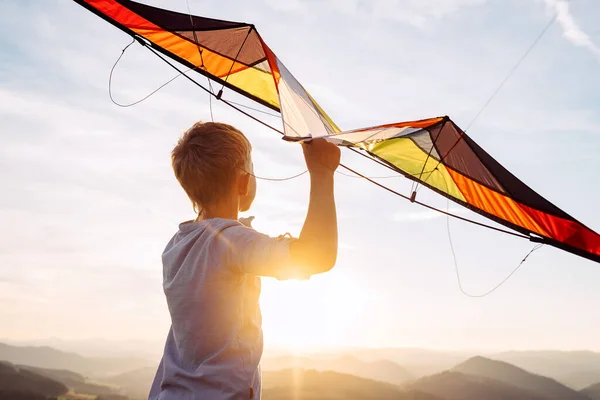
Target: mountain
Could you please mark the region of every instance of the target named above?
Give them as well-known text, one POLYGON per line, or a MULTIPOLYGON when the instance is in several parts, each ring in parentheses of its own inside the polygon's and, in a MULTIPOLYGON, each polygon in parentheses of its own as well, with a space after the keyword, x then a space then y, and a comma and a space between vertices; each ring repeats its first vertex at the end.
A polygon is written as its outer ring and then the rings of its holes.
MULTIPOLYGON (((520 351, 498 352, 454 351, 433 350, 417 348, 346 348, 342 351, 322 351, 310 354, 309 358, 333 358, 338 357, 340 353, 350 355, 362 361, 369 362, 380 360, 389 360, 403 367, 415 377, 422 377, 448 370, 454 366, 474 356, 479 355, 500 361, 504 361, 533 373, 552 378, 574 389, 578 390, 600 381, 600 353, 588 351, 520 351)), ((275 352, 266 352, 264 358, 273 359, 288 354, 282 348, 275 352)))
POLYGON ((67 393, 69 389, 61 383, 28 370, 17 367, 9 363, 0 362, 0 395, 4 398, 34 398, 38 396, 48 397, 53 396, 55 397, 67 393))
POLYGON ((406 387, 417 391, 434 395, 447 400, 547 400, 528 391, 496 380, 474 375, 468 375, 455 371, 447 371, 431 376, 422 378, 408 385, 406 387))
POLYGON ((353 356, 346 355, 344 356, 335 358, 325 357, 307 357, 285 356, 269 358, 265 358, 261 363, 261 368, 265 371, 271 371, 294 368, 313 369, 323 371, 332 371, 347 374, 355 375, 359 377, 395 384, 401 384, 414 378, 405 368, 389 360, 379 360, 368 362, 363 361, 353 356))
MULTIPOLYGON (((300 369, 296 368, 276 371, 263 371, 263 400, 291 399, 300 400, 318 400, 322 399, 333 400, 351 398, 357 400, 369 399, 420 400, 444 400, 434 396, 414 391, 406 391, 397 386, 387 383, 362 378, 347 374, 342 374, 330 371, 321 371, 300 369)), ((147 398, 148 393, 156 370, 155 368, 145 368, 107 378, 107 382, 121 386, 131 398, 147 398)))
POLYGON ((330 371, 322 371, 298 369, 288 369, 288 370, 265 372, 263 376, 263 400, 343 400, 347 399, 362 400, 442 400, 444 398, 412 390, 404 390, 397 386, 346 374, 342 374, 330 371))
POLYGON ((89 382, 86 378, 79 374, 68 370, 50 369, 20 365, 17 367, 23 370, 28 370, 37 374, 54 380, 61 383, 70 389, 78 393, 83 393, 97 396, 118 395, 118 388, 108 385, 89 382))
POLYGON ((553 379, 538 375, 533 374, 522 369, 502 361, 497 361, 477 356, 466 361, 453 368, 452 371, 474 376, 492 379, 526 390, 542 398, 550 400, 590 400, 586 396, 576 391, 561 384, 553 379))
POLYGON ((100 377, 112 374, 116 374, 136 369, 145 366, 153 365, 152 363, 144 359, 130 357, 122 358, 88 358, 74 353, 64 352, 48 347, 28 347, 12 346, 0 343, 0 360, 4 360, 16 364, 20 364, 43 368, 70 370, 88 376, 100 377))
POLYGON ((587 396, 592 400, 600 400, 600 382, 586 388, 582 390, 581 389, 581 393, 587 396))
POLYGON ((19 340, 4 339, 0 338, 0 342, 5 343, 9 345, 23 347, 49 347, 66 352, 75 353, 87 357, 129 357, 146 358, 153 361, 158 364, 164 345, 164 339, 156 340, 131 339, 129 340, 109 340, 101 338, 72 340, 52 337, 30 340, 19 340))
POLYGON ((406 368, 410 373, 416 377, 421 377, 441 372, 451 368, 455 365, 475 355, 475 353, 469 352, 460 352, 431 350, 418 348, 376 348, 372 349, 356 349, 345 352, 363 361, 374 361, 384 359, 392 361, 406 368))
POLYGON ((600 381, 600 353, 588 351, 511 351, 490 355, 490 358, 506 362, 537 374, 547 376, 557 380, 562 383, 575 389, 581 389, 600 381))

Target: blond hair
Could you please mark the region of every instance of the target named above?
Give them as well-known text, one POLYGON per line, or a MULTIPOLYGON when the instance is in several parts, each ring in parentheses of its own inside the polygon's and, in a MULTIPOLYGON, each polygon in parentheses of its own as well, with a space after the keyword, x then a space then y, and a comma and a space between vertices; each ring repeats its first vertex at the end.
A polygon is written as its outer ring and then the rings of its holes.
POLYGON ((244 168, 250 156, 251 146, 249 142, 242 132, 229 124, 210 122, 197 122, 182 135, 171 154, 172 166, 177 179, 189 197, 196 212, 200 212, 204 208, 219 202, 231 189, 237 168, 244 168))

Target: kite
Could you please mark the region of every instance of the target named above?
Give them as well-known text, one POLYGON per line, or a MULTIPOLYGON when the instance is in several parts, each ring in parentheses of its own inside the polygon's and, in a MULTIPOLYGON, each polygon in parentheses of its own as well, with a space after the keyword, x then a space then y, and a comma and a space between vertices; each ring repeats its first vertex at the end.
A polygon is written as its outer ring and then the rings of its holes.
MULTIPOLYGON (((551 203, 518 179, 480 147, 447 116, 415 121, 395 123, 347 131, 342 131, 267 45, 254 25, 202 17, 166 10, 127 0, 73 0, 79 4, 128 34, 172 66, 168 59, 179 63, 221 85, 215 98, 222 99, 223 89, 227 88, 281 114, 284 139, 291 141, 301 141, 320 137, 360 153, 425 187, 535 242, 549 245, 600 263, 600 235, 551 203)), ((415 201, 415 191, 409 199, 415 201)))

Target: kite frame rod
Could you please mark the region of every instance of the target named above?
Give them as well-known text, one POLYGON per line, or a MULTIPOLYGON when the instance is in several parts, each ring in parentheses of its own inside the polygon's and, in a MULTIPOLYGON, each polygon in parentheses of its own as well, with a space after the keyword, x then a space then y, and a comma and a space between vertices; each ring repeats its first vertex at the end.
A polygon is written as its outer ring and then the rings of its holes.
POLYGON ((443 210, 424 203, 417 200, 413 200, 408 196, 402 194, 360 173, 342 164, 339 164, 344 168, 349 171, 364 179, 389 192, 426 208, 463 221, 471 223, 476 225, 494 230, 499 232, 508 234, 517 237, 530 240, 530 237, 519 233, 506 230, 472 220, 443 210))

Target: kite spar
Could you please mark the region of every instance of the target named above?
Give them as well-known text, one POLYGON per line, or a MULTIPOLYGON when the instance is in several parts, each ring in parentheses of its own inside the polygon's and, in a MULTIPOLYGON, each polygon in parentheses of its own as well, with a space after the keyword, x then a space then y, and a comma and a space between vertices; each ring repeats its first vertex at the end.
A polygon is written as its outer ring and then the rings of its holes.
POLYGON ((536 242, 550 245, 593 261, 600 262, 600 235, 551 203, 518 179, 480 147, 447 116, 415 121, 395 123, 342 132, 315 100, 295 78, 263 40, 254 25, 189 15, 158 8, 128 0, 73 0, 133 37, 168 63, 169 58, 210 79, 222 87, 215 96, 220 100, 225 87, 281 114, 284 140, 297 141, 322 137, 336 144, 356 151, 451 200, 536 242))

